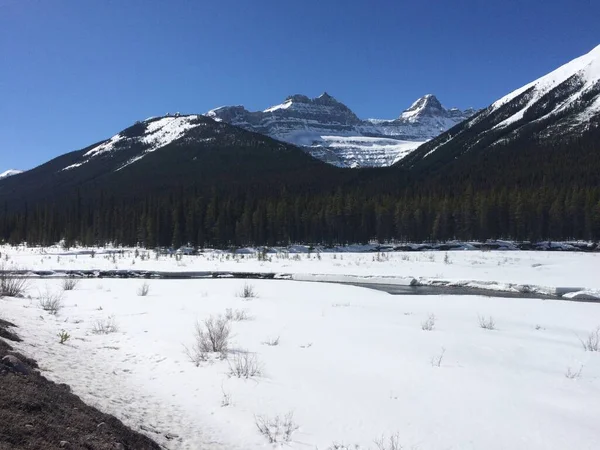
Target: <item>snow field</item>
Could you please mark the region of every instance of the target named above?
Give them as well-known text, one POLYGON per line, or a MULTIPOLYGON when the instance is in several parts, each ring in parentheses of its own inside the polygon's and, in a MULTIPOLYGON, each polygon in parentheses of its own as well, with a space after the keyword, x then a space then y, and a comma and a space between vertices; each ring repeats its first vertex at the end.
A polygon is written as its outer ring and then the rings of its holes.
POLYGON ((437 281, 447 281, 480 287, 511 290, 511 285, 527 285, 541 287, 540 291, 551 291, 558 287, 578 287, 600 296, 600 253, 521 251, 429 251, 417 252, 361 253, 367 246, 350 246, 347 251, 328 251, 308 253, 306 246, 294 246, 268 253, 262 258, 258 249, 240 249, 237 254, 215 250, 209 250, 199 255, 157 255, 153 252, 140 249, 82 248, 67 250, 58 247, 36 248, 0 246, 0 266, 9 269, 46 270, 109 270, 124 269, 158 271, 223 271, 277 273, 293 274, 298 279, 309 280, 319 276, 341 276, 338 280, 367 281, 374 278, 376 282, 398 283, 402 284, 413 278, 425 284, 437 281), (109 252, 122 251, 116 255, 109 252))
POLYGON ((114 415, 172 449, 196 449, 333 448, 334 443, 375 450, 374 440, 397 434, 401 446, 413 449, 531 449, 598 448, 600 441, 597 420, 600 413, 600 353, 585 351, 580 341, 600 325, 599 304, 462 296, 395 296, 358 287, 288 281, 249 281, 258 296, 247 300, 239 296, 245 280, 148 280, 148 296, 137 295, 145 280, 82 279, 73 291, 63 291, 63 307, 55 317, 39 308, 37 292, 62 292, 62 280, 32 280, 28 299, 1 298, 0 315, 19 325, 24 342, 16 347, 38 359, 44 373, 51 379, 69 384, 84 400, 114 415), (229 363, 213 355, 197 367, 185 357, 183 345, 192 345, 195 322, 228 311, 245 311, 251 320, 233 321, 229 360, 248 352, 257 358, 263 375, 244 380, 229 375, 229 363), (299 428, 292 433, 290 442, 272 444, 256 429, 257 418, 283 417, 290 412, 299 428), (95 323, 113 316, 119 330, 109 334, 93 334, 95 323), (495 330, 480 328, 479 317, 494 318, 495 330), (63 329, 72 337, 62 346, 57 335, 63 329), (431 331, 421 329, 432 314, 435 318, 431 331), (278 346, 264 344, 279 338, 278 346))

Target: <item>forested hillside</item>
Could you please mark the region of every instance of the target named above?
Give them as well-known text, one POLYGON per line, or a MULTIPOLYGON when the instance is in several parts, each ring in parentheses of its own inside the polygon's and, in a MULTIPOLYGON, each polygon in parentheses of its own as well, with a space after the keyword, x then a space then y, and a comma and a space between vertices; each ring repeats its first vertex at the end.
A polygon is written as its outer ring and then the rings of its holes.
POLYGON ((49 245, 64 239, 69 244, 99 245, 109 243, 128 245, 222 247, 250 245, 286 245, 291 243, 334 244, 382 241, 482 240, 500 238, 522 240, 600 240, 600 46, 590 52, 508 95, 424 145, 393 167, 373 169, 344 169, 325 164, 292 145, 199 115, 158 117, 139 122, 105 141, 60 157, 30 171, 0 180, 0 241, 49 245))
POLYGON ((205 178, 197 182, 182 180, 179 185, 174 181, 145 193, 141 188, 129 193, 109 187, 91 192, 73 191, 69 196, 28 204, 26 209, 12 211, 6 207, 0 215, 0 238, 13 243, 48 244, 64 239, 71 243, 93 245, 111 242, 128 245, 163 246, 190 244, 195 246, 284 245, 297 242, 335 244, 363 242, 373 239, 381 241, 412 241, 505 238, 524 240, 600 239, 600 137, 597 129, 573 142, 552 144, 522 143, 520 147, 509 147, 475 157, 462 164, 450 165, 444 170, 409 171, 403 168, 375 169, 364 171, 323 168, 319 164, 311 169, 318 176, 307 179, 304 171, 271 178, 257 172, 252 178, 230 183, 205 178))

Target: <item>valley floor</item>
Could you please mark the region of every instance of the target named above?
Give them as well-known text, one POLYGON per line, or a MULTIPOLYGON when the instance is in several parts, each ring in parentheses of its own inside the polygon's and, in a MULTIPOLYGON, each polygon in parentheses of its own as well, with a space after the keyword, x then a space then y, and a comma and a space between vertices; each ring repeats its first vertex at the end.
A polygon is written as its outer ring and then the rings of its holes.
POLYGON ((241 249, 236 253, 209 250, 198 255, 157 254, 152 251, 130 249, 94 248, 65 250, 59 247, 36 248, 0 246, 0 270, 124 270, 180 272, 220 271, 286 274, 299 281, 333 281, 408 284, 413 280, 425 285, 442 283, 500 290, 519 290, 523 288, 544 293, 554 293, 557 288, 571 288, 573 296, 580 292, 600 299, 600 253, 528 251, 440 251, 375 253, 359 251, 373 248, 369 246, 353 246, 344 251, 309 252, 306 246, 296 246, 271 252, 262 257, 257 249, 241 249))
MULTIPOLYGON (((365 288, 344 285, 287 281, 218 279, 178 280, 82 279, 73 291, 63 291, 61 279, 30 279, 29 298, 0 298, 0 316, 18 325, 24 342, 14 345, 21 353, 36 357, 46 377, 69 385, 80 398, 171 449, 261 449, 282 446, 295 449, 377 449, 376 440, 394 437, 405 449, 594 449, 600 447, 597 419, 600 414, 600 352, 586 351, 582 345, 600 326, 600 304, 472 296, 395 296, 365 288), (183 347, 193 345, 195 322, 226 314, 239 317, 231 322, 232 336, 228 361, 211 354, 197 366, 187 358, 183 347), (271 445, 256 425, 285 417, 293 413, 290 441, 285 443, 284 426, 270 428, 279 443, 271 445), (246 379, 231 375, 231 367, 245 355, 257 363, 261 373, 246 379), (63 306, 55 316, 41 309, 39 301, 55 295, 61 296, 63 306), (253 287, 256 297, 240 298, 245 282, 253 287), (108 334, 97 334, 99 324, 116 325, 108 334), (72 337, 62 346, 57 335, 62 329, 72 337), (491 318, 495 325, 488 330, 480 326, 491 318), (146 282, 148 295, 138 295, 146 282)), ((259 261, 253 253, 242 258, 216 252, 195 256, 147 258, 132 250, 114 256, 98 252, 93 256, 53 249, 36 250, 1 247, 4 268, 145 268, 149 270, 223 270, 281 272, 302 274, 467 280, 509 285, 576 286, 591 291, 600 289, 598 254, 524 252, 461 252, 437 253, 387 254, 325 253, 318 255, 270 255, 271 261, 259 261)))

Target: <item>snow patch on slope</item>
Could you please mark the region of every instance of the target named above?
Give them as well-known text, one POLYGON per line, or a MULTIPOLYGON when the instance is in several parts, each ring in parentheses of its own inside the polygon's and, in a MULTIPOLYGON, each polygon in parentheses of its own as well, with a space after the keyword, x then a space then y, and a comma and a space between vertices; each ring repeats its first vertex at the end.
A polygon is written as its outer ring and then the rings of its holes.
POLYGON ((287 109, 292 105, 292 101, 290 100, 287 101, 281 104, 273 106, 264 110, 265 113, 271 112, 283 109, 287 109))
POLYGON ((151 147, 145 151, 149 153, 167 145, 183 136, 187 130, 197 127, 199 123, 190 123, 199 116, 195 116, 167 117, 153 121, 147 125, 145 136, 140 139, 151 147))
POLYGON ((126 138, 118 134, 111 138, 106 142, 96 147, 84 154, 84 156, 89 157, 94 157, 114 150, 116 144, 126 138))
MULTIPOLYGON (((539 101, 541 97, 576 74, 584 81, 584 85, 576 94, 572 96, 559 107, 553 113, 560 111, 567 107, 579 98, 586 91, 600 80, 600 44, 588 53, 571 61, 546 75, 514 91, 498 100, 491 105, 491 112, 506 104, 533 87, 533 91, 531 97, 526 105, 513 115, 497 125, 493 128, 501 128, 522 119, 526 111, 534 104, 539 101)), ((600 109, 600 104, 596 101, 594 104, 596 109, 600 109)))
POLYGON ((2 173, 0 173, 0 180, 5 178, 23 173, 23 171, 12 169, 10 169, 2 173))
POLYGON ((191 114, 190 116, 169 116, 158 119, 148 119, 143 122, 147 124, 143 137, 127 137, 121 134, 117 134, 102 144, 90 150, 83 155, 86 159, 66 167, 62 170, 70 170, 81 166, 94 158, 117 150, 122 143, 141 143, 147 146, 141 154, 134 157, 118 169, 119 170, 139 160, 148 154, 159 149, 184 136, 187 131, 203 124, 192 122, 200 116, 191 114))

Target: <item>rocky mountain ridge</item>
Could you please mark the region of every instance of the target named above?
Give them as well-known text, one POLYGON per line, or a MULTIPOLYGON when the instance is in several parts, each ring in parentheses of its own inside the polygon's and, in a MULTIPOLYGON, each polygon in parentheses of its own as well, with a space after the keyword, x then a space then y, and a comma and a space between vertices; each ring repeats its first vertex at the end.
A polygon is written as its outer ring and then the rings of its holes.
POLYGON ((429 94, 417 100, 397 118, 392 120, 372 119, 361 120, 351 109, 325 92, 318 97, 312 99, 300 94, 289 96, 280 104, 268 108, 263 111, 249 111, 243 106, 226 106, 207 111, 206 116, 222 121, 290 143, 300 146, 313 156, 326 162, 342 167, 375 167, 388 166, 400 160, 422 144, 473 115, 475 110, 445 109, 434 95, 429 94))
POLYGON ((450 131, 445 133, 425 144, 400 164, 409 167, 416 165, 442 165, 463 158, 471 160, 478 154, 503 151, 511 147, 533 148, 538 147, 554 148, 560 145, 569 145, 578 150, 582 149, 582 139, 600 129, 600 44, 588 53, 569 62, 549 73, 499 99, 483 110, 450 131))

